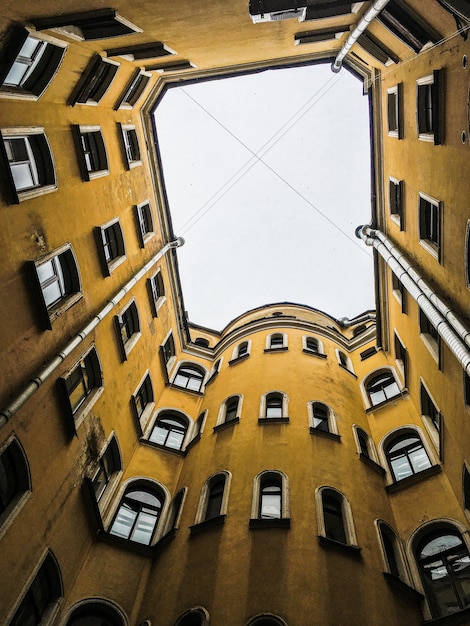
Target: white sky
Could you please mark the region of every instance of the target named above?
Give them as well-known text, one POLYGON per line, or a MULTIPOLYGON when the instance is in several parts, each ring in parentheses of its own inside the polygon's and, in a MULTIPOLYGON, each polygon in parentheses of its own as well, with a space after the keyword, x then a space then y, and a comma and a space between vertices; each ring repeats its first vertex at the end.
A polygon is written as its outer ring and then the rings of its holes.
POLYGON ((362 83, 345 70, 333 75, 328 64, 265 71, 241 77, 203 82, 169 89, 156 110, 157 133, 175 235, 184 237, 187 243, 177 251, 185 305, 191 322, 220 330, 232 319, 247 310, 267 303, 287 301, 310 305, 337 317, 351 317, 374 307, 372 253, 354 235, 355 227, 370 221, 370 159, 368 101, 362 94, 362 83))

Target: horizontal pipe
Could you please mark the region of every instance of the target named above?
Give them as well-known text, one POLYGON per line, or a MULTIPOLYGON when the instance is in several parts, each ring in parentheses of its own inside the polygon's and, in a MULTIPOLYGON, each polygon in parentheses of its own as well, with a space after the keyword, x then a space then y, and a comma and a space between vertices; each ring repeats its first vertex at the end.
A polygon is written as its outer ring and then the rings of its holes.
POLYGON ((466 373, 470 376, 470 350, 466 343, 469 333, 460 321, 456 331, 450 320, 457 319, 455 315, 428 286, 417 271, 413 268, 406 258, 390 241, 382 232, 369 226, 365 226, 356 230, 356 234, 361 237, 366 244, 374 247, 417 303, 461 365, 466 373), (436 305, 437 301, 452 315, 444 316, 436 305), (421 289, 424 284, 426 289, 421 289), (460 332, 461 326, 464 333, 460 332))
POLYGON ((144 275, 165 255, 168 250, 182 246, 184 243, 184 238, 179 238, 168 243, 147 262, 93 318, 88 324, 69 341, 63 349, 59 352, 42 368, 28 381, 22 391, 11 401, 7 407, 0 411, 0 428, 5 425, 18 410, 25 404, 52 374, 63 362, 92 332, 101 322, 116 306, 144 275))
POLYGON ((341 70, 343 61, 346 56, 361 34, 368 28, 370 24, 381 11, 388 4, 389 0, 375 0, 371 7, 367 10, 349 36, 347 40, 339 52, 331 68, 334 73, 337 73, 341 70))

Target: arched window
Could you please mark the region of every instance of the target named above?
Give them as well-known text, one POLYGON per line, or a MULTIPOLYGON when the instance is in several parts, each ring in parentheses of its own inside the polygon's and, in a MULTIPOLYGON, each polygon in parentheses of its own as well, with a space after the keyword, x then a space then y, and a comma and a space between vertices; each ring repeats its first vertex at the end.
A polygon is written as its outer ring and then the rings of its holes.
POLYGON ((67 622, 67 626, 126 626, 127 622, 121 611, 114 607, 111 603, 100 600, 92 600, 81 602, 79 606, 73 610, 67 622))
POLYGON ((382 521, 377 521, 377 528, 379 533, 379 537, 382 548, 386 568, 386 572, 397 578, 398 578, 407 583, 407 569, 405 564, 403 552, 400 541, 395 532, 389 525, 382 521))
POLYGON ((153 537, 159 520, 164 500, 162 494, 158 493, 154 486, 143 484, 133 483, 127 489, 121 501, 113 522, 109 531, 111 534, 139 543, 147 545, 151 543, 153 537))
POLYGON ((176 386, 193 391, 200 392, 204 378, 204 370, 195 365, 189 364, 180 366, 174 379, 173 382, 176 386))
POLYGON ((204 520, 211 519, 220 515, 221 514, 223 498, 224 494, 225 482, 226 479, 224 475, 218 475, 212 479, 208 487, 207 500, 205 512, 204 516, 204 520))
POLYGON ((19 502, 23 494, 31 490, 31 484, 28 463, 22 447, 14 437, 0 453, 0 524, 5 520, 19 502))
POLYGON ((180 616, 174 626, 206 626, 209 622, 209 614, 205 609, 201 607, 197 607, 185 612, 184 614, 180 616))
POLYGON ((187 490, 187 487, 184 487, 177 492, 171 503, 166 526, 167 531, 178 528, 180 517, 187 490))
POLYGON ((249 353, 249 341, 245 341, 243 342, 237 346, 236 358, 240 358, 248 355, 249 353))
POLYGON ((318 515, 319 536, 327 539, 357 548, 357 544, 351 508, 347 500, 342 493, 331 487, 321 487, 316 490, 316 500, 318 515))
POLYGON ((367 395, 371 406, 375 406, 384 402, 396 396, 400 395, 400 390, 396 381, 393 375, 390 371, 383 371, 367 380, 366 385, 365 384, 367 395))
POLYGON ((329 419, 329 408, 325 405, 315 401, 312 405, 312 420, 314 429, 326 432, 330 432, 329 419))
POLYGON ((380 465, 374 443, 371 437, 361 428, 355 425, 354 424, 353 429, 355 433, 358 451, 362 457, 370 460, 380 465))
POLYGON ((386 458, 395 481, 401 480, 418 473, 431 467, 431 462, 428 455, 418 434, 413 432, 408 431, 393 438, 386 446, 385 450, 386 458))
POLYGON ((149 441, 156 443, 162 446, 176 450, 181 450, 188 427, 188 420, 176 413, 164 412, 159 415, 154 425, 149 437, 149 441))
POLYGON ((470 556, 467 548, 460 534, 456 529, 450 527, 429 531, 416 546, 415 555, 420 574, 433 617, 438 618, 454 613, 469 606, 470 602, 470 585, 469 581, 470 563, 470 556))
POLYGON ((108 485, 113 481, 113 477, 117 477, 117 473, 122 469, 122 461, 117 438, 113 434, 105 450, 102 454, 98 461, 98 466, 94 475, 91 480, 96 501, 100 501, 108 485))
POLYGON ((310 354, 325 357, 327 356, 324 353, 323 346, 322 342, 318 338, 311 336, 303 336, 302 339, 303 347, 303 351, 310 354))
POLYGON ((265 418, 279 418, 283 417, 283 395, 277 392, 273 392, 266 396, 265 405, 265 418))
POLYGON ((9 624, 9 626, 20 626, 40 624, 44 615, 59 598, 63 596, 63 591, 60 570, 54 556, 49 552, 43 562, 9 624))
POLYGON ((239 412, 240 396, 232 396, 225 401, 223 409, 223 423, 228 423, 239 418, 239 412))
POLYGON ((338 350, 336 350, 338 362, 341 367, 354 374, 354 370, 351 359, 350 359, 348 355, 342 351, 338 350))
POLYGON ((191 527, 191 532, 198 532, 200 524, 218 517, 217 523, 222 523, 227 510, 229 489, 231 480, 231 475, 229 471, 224 471, 211 476, 205 483, 202 489, 195 521, 195 525, 191 527))
POLYGON ((283 333, 275 333, 268 336, 266 344, 266 350, 270 351, 271 350, 282 350, 287 348, 287 335, 283 333))
POLYGON ((209 340, 205 338, 201 337, 197 337, 194 342, 197 345, 203 347, 209 347, 209 340))
POLYGON ((259 519, 280 519, 282 516, 282 482, 281 478, 273 474, 269 474, 261 478, 260 483, 259 510, 259 519))
POLYGON ((270 614, 262 614, 264 615, 257 616, 253 618, 248 622, 247 626, 287 626, 286 622, 280 618, 274 615, 270 614))

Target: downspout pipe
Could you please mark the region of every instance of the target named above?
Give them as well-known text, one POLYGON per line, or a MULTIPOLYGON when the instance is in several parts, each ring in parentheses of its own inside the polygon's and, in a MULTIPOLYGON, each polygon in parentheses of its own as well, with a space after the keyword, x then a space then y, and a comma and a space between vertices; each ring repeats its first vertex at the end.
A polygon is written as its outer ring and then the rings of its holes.
POLYGON ((404 256, 395 248, 384 234, 379 231, 368 226, 363 226, 356 231, 366 244, 374 247, 418 304, 463 368, 470 377, 470 350, 466 342, 469 336, 468 332, 460 321, 457 330, 449 320, 457 318, 450 310, 426 284, 420 275, 411 266, 404 256), (452 313, 451 318, 446 318, 437 307, 437 302, 452 313), (458 330, 463 328, 464 335, 458 330), (422 288, 424 283, 427 293, 422 288), (405 265, 413 271, 409 272, 405 265), (391 250, 384 242, 389 245, 391 250))
POLYGON ((180 237, 164 245, 116 294, 93 318, 88 324, 69 341, 63 349, 59 352, 41 369, 28 381, 24 388, 10 403, 7 407, 0 411, 0 428, 6 424, 20 408, 24 405, 63 362, 94 330, 103 320, 117 305, 136 284, 169 250, 184 245, 184 239, 180 237))
POLYGON ((352 319, 345 317, 339 319, 338 321, 341 327, 350 327, 350 326, 371 321, 376 322, 376 315, 373 311, 368 313, 365 313, 357 317, 352 319))
POLYGON ((333 72, 337 73, 341 70, 343 61, 346 56, 361 34, 368 28, 370 24, 388 3, 390 0, 375 0, 359 21, 355 28, 349 35, 347 40, 341 49, 331 67, 333 72))

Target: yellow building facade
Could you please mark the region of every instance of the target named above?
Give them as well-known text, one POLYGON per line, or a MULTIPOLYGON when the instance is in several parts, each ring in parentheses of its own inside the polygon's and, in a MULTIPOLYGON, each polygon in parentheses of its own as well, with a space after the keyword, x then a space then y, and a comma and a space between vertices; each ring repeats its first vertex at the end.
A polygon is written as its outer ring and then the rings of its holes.
POLYGON ((49 0, 41 0, 32 7, 3 7, 0 76, 1 221, 0 344, 3 372, 0 388, 0 623, 12 626, 151 626, 276 626, 469 624, 470 506, 470 221, 469 6, 467 0, 378 0, 373 2, 254 0, 250 2, 115 2, 113 6, 86 0, 78 13, 49 0), (371 109, 372 193, 371 223, 356 232, 374 251, 377 310, 339 321, 311 306, 282 302, 246 311, 219 332, 187 320, 177 266, 177 248, 184 243, 173 232, 151 114, 169 86, 179 82, 311 62, 328 62, 336 72, 345 64, 362 81, 371 109))

